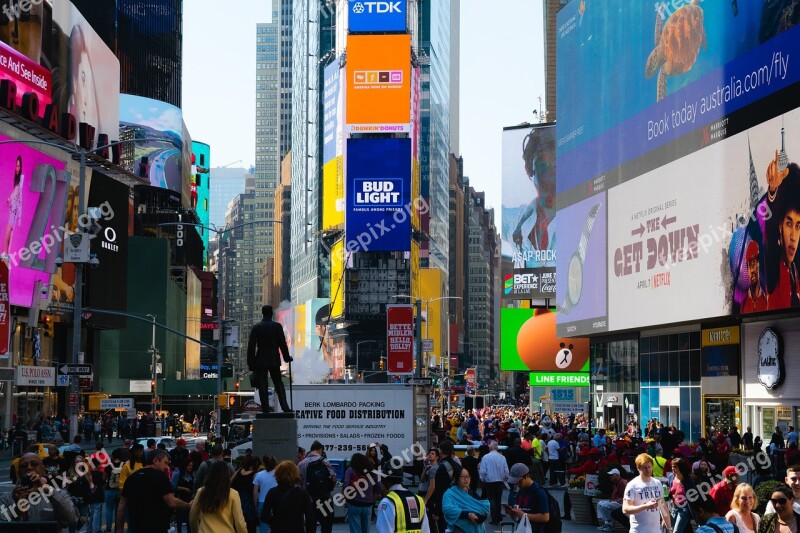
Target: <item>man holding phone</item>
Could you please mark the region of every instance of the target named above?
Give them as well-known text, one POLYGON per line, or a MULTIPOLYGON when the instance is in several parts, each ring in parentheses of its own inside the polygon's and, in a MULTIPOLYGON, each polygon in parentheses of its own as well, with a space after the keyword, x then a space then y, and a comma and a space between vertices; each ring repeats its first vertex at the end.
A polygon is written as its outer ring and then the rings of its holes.
POLYGON ((41 458, 35 453, 26 453, 20 459, 18 466, 19 477, 16 485, 11 492, 0 495, 0 522, 20 521, 35 522, 57 522, 62 527, 66 527, 76 522, 79 518, 78 513, 68 493, 56 487, 59 483, 49 481, 41 458))
POLYGON ((506 514, 518 520, 527 514, 533 533, 540 533, 544 531, 544 525, 550 520, 550 511, 548 495, 545 489, 531 479, 530 469, 524 463, 516 463, 510 470, 509 477, 507 481, 509 485, 518 485, 517 505, 513 507, 503 503, 503 508, 506 514))
POLYGON ((628 482, 624 493, 622 509, 623 513, 631 517, 630 533, 649 533, 660 530, 660 523, 662 518, 667 529, 671 531, 670 515, 667 509, 663 496, 663 488, 660 481, 652 477, 653 467, 653 459, 650 455, 643 453, 636 457, 635 464, 640 475, 628 482))

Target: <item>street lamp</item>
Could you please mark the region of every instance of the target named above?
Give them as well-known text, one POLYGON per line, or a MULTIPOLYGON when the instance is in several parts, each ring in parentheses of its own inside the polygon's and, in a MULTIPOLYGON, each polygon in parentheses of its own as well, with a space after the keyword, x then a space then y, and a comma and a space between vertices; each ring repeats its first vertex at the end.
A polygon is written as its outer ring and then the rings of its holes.
MULTIPOLYGON (((151 138, 136 138, 116 141, 105 145, 89 149, 51 141, 19 139, 15 139, 0 141, 0 145, 5 144, 37 144, 51 146, 71 154, 79 159, 79 180, 78 219, 84 216, 87 156, 92 153, 98 153, 108 148, 129 142, 146 141, 157 141, 168 142, 163 139, 151 138)), ((78 364, 81 340, 82 300, 83 296, 82 292, 83 268, 85 263, 90 263, 96 267, 96 257, 93 263, 89 257, 84 261, 74 261, 76 285, 74 291, 73 335, 70 362, 74 364, 78 364)), ((70 376, 70 430, 69 437, 71 442, 77 433, 79 405, 77 401, 79 390, 78 376, 70 376)))
POLYGON ((375 340, 363 340, 365 341, 360 341, 356 343, 356 382, 358 382, 359 362, 359 348, 361 344, 370 343, 377 343, 377 341, 375 340))
MULTIPOLYGON (((223 299, 219 294, 222 290, 220 263, 221 259, 222 247, 221 239, 223 234, 238 228, 250 225, 262 223, 283 224, 280 220, 267 219, 263 220, 248 221, 240 223, 220 229, 205 226, 201 224, 181 222, 169 222, 157 224, 157 227, 168 226, 192 226, 202 228, 217 235, 219 242, 217 249, 218 288, 218 317, 217 322, 220 326, 218 343, 216 348, 217 362, 217 399, 223 392, 222 375, 224 343, 224 325, 227 321, 223 319, 223 299)), ((221 422, 221 409, 217 400, 216 405, 216 435, 220 436, 222 427, 221 422)), ((268 398, 261 398, 261 402, 267 402, 268 398)))

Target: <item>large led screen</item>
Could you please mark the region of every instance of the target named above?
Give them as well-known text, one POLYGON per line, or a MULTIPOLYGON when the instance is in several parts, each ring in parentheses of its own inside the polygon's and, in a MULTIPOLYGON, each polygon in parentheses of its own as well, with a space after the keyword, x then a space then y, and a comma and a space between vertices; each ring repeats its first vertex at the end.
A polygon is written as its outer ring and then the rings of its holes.
POLYGON ((560 338, 556 336, 556 313, 543 309, 538 310, 513 308, 501 308, 500 322, 501 332, 501 356, 500 369, 504 371, 563 372, 577 372, 587 370, 589 355, 589 341, 585 338, 560 338))
POLYGON ((409 132, 411 116, 411 37, 408 33, 398 35, 352 35, 348 37, 347 47, 346 82, 346 122, 348 130, 353 133, 381 132, 386 133, 409 132))
MULTIPOLYGON (((5 257, 9 266, 10 304, 29 308, 34 298, 42 298, 42 289, 46 289, 49 284, 50 276, 55 270, 55 260, 65 239, 64 220, 68 176, 65 172, 65 163, 20 143, 0 144, 0 202, 3 207, 0 211, 0 254, 5 257), (40 290, 35 290, 37 282, 41 283, 40 290)), ((9 141, 8 137, 0 135, 0 141, 9 141)), ((84 221, 76 221, 76 225, 84 221)))
POLYGON ((347 252, 362 251, 409 251, 411 236, 411 214, 414 208, 411 202, 411 140, 392 138, 367 138, 363 139, 348 139, 347 144, 346 201, 346 248, 347 252))
POLYGON ((559 15, 558 54, 559 78, 571 81, 558 84, 559 118, 557 132, 557 220, 573 220, 576 232, 584 224, 580 208, 600 204, 599 215, 584 254, 589 258, 597 230, 608 231, 605 256, 595 260, 569 261, 577 243, 566 238, 564 225, 560 225, 558 242, 559 302, 570 284, 582 295, 579 303, 557 317, 559 335, 582 335, 600 331, 630 330, 674 323, 800 307, 794 223, 800 225, 800 168, 796 164, 800 147, 800 72, 790 59, 800 54, 800 30, 787 2, 665 2, 635 5, 615 0, 601 3, 571 2, 559 15), (605 291, 606 307, 599 305, 590 316, 574 316, 586 294, 576 288, 605 291), (594 84, 592 99, 576 88, 589 86, 587 76, 603 82, 594 84), (599 278, 588 285, 586 275, 597 270, 599 278), (649 17, 651 32, 641 30, 649 17))
POLYGON ((504 287, 502 295, 506 299, 556 298, 556 238, 555 233, 556 195, 555 126, 525 127, 519 128, 508 128, 503 131, 502 162, 502 239, 501 243, 504 287))
MULTIPOLYGON (((120 70, 119 61, 73 4, 67 0, 53 2, 9 2, 8 9, 1 14, 5 24, 0 25, 0 39, 4 44, 0 56, 15 62, 5 67, 29 81, 16 87, 20 95, 33 85, 37 95, 46 98, 40 104, 40 117, 49 98, 48 92, 60 113, 71 113, 78 123, 83 122, 95 128, 93 140, 96 144, 104 133, 109 141, 118 140, 120 70), (14 50, 37 65, 24 72, 25 62, 14 60, 14 50), (51 88, 44 91, 44 83, 51 81, 51 88), (13 9, 20 10, 20 17, 14 16, 13 9), (27 11, 22 10, 23 4, 27 4, 27 11), (43 90, 41 95, 35 88, 43 90)), ((19 83, 15 76, 2 76, 19 83)))
POLYGON ((370 1, 356 0, 348 0, 348 24, 350 33, 369 32, 406 32, 407 0, 370 1))
POLYGON ((338 59, 327 66, 324 71, 323 94, 323 164, 326 164, 343 152, 344 99, 343 78, 344 71, 340 67, 338 59))
MULTIPOLYGON (((132 129, 136 138, 135 147, 134 173, 149 180, 150 185, 182 193, 184 187, 183 162, 183 123, 181 110, 175 106, 156 100, 123 93, 120 97, 120 127, 132 129)), ((187 198, 183 198, 183 203, 188 203, 187 198)))

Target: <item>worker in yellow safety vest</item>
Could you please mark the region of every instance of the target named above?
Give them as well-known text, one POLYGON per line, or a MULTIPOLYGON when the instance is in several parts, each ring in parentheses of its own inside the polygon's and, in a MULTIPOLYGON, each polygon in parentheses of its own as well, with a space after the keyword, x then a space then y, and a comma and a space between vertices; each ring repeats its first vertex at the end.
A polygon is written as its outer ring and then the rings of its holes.
POLYGON ((387 463, 383 468, 383 485, 388 491, 386 496, 379 503, 376 514, 377 518, 376 527, 378 533, 430 533, 430 529, 423 498, 404 488, 402 484, 403 478, 402 466, 396 466, 392 464, 401 460, 398 456, 387 463))

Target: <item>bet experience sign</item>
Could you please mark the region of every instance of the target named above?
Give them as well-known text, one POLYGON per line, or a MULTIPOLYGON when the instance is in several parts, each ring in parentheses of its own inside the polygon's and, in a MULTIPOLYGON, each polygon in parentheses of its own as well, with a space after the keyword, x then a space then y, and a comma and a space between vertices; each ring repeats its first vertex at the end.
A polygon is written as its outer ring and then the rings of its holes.
POLYGON ((347 251, 410 251, 411 217, 411 139, 375 138, 362 139, 351 139, 347 140, 346 224, 347 251))
POLYGON ((406 32, 407 0, 372 1, 366 0, 349 0, 348 4, 349 10, 349 29, 351 33, 372 32, 406 32))

